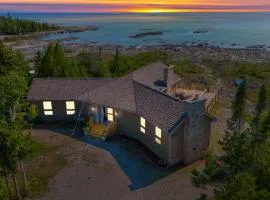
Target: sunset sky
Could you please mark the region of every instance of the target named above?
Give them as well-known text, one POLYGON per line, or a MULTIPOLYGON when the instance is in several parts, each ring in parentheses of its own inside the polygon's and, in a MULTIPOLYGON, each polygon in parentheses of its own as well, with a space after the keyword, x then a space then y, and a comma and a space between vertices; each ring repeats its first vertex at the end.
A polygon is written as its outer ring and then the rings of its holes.
POLYGON ((0 0, 0 12, 99 12, 147 12, 151 13, 168 12, 270 12, 270 0, 165 0, 156 0, 158 1, 150 0, 130 0, 132 1, 124 0, 0 0))

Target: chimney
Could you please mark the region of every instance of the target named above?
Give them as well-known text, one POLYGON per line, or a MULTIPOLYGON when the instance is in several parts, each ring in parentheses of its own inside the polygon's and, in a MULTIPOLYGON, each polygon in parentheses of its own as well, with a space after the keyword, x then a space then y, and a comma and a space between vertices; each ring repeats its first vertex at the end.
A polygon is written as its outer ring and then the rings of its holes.
POLYGON ((173 77, 173 70, 174 66, 172 65, 164 67, 164 84, 167 89, 167 93, 169 93, 171 91, 173 82, 172 77, 173 79, 172 75, 173 77))

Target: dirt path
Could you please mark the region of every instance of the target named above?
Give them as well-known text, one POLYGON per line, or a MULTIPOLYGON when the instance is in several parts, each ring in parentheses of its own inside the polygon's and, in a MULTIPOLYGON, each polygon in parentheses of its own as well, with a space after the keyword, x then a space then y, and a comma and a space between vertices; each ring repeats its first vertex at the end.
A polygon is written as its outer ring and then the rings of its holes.
POLYGON ((33 130, 33 137, 44 142, 64 144, 57 153, 62 156, 68 159, 69 163, 68 167, 65 168, 50 181, 50 192, 39 200, 99 200, 114 199, 118 200, 125 199, 138 199, 142 200, 147 199, 154 199, 156 200, 163 199, 192 200, 199 196, 201 191, 193 187, 192 186, 190 180, 190 170, 195 167, 201 166, 201 162, 196 163, 192 166, 177 171, 163 178, 158 180, 154 183, 133 191, 129 187, 131 182, 110 153, 104 150, 99 148, 68 137, 52 131, 44 130, 33 130))

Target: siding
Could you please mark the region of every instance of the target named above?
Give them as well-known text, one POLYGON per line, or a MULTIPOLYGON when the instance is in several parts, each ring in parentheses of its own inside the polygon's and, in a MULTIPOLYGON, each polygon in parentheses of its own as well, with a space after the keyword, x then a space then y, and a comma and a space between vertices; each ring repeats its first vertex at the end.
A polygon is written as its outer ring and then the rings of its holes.
POLYGON ((183 124, 178 128, 174 134, 170 136, 171 138, 171 150, 170 165, 174 165, 183 162, 184 157, 183 152, 184 154, 184 141, 185 127, 185 123, 181 123, 183 124))
POLYGON ((203 146, 203 150, 207 150, 208 146, 209 146, 210 138, 211 130, 212 126, 212 122, 210 118, 206 116, 205 117, 204 133, 204 139, 203 146))
POLYGON ((124 111, 119 111, 119 116, 118 114, 117 122, 118 130, 119 134, 126 135, 133 138, 137 139, 145 145, 154 153, 160 158, 163 160, 167 161, 169 160, 168 151, 168 133, 162 131, 162 143, 158 145, 155 141, 155 126, 150 123, 149 123, 146 118, 146 130, 145 134, 141 133, 140 132, 140 117, 133 113, 128 112, 124 111))
MULTIPOLYGON (((35 101, 31 103, 37 106, 39 117, 42 121, 51 121, 49 122, 58 121, 71 121, 76 120, 80 110, 82 104, 80 102, 76 102, 75 100, 75 111, 76 111, 75 115, 67 115, 66 112, 66 101, 51 101, 52 103, 53 114, 52 116, 48 116, 44 115, 43 102, 44 101, 35 101)), ((82 112, 82 113, 86 111, 85 109, 82 112)), ((84 106, 84 108, 88 107, 86 106, 84 106)))
POLYGON ((201 101, 196 101, 189 103, 188 114, 188 119, 187 132, 185 129, 184 143, 185 147, 184 148, 184 164, 189 164, 200 159, 201 159, 202 156, 204 151, 204 146, 203 144, 205 140, 204 138, 205 136, 205 127, 204 129, 205 121, 205 100, 199 100, 201 101))

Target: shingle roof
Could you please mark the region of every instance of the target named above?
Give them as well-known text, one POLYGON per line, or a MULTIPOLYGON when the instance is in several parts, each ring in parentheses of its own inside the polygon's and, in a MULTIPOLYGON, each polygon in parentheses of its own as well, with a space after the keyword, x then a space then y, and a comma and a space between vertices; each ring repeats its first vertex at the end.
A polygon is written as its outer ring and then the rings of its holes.
POLYGON ((185 102, 181 102, 174 98, 162 93, 146 87, 138 83, 134 82, 134 89, 135 93, 136 105, 137 110, 136 111, 138 115, 143 117, 153 124, 166 131, 170 130, 180 118, 183 112, 187 111, 187 105, 185 102))
MULTIPOLYGON (((167 67, 163 62, 159 61, 146 66, 138 70, 133 73, 133 79, 138 82, 150 88, 159 90, 160 89, 165 88, 164 81, 164 68, 167 67)), ((172 82, 173 84, 179 81, 181 79, 180 78, 177 74, 173 72, 172 75, 172 82)))
POLYGON ((86 92, 90 92, 97 88, 109 83, 113 80, 111 79, 97 79, 93 78, 85 79, 69 79, 57 78, 51 79, 43 78, 33 79, 27 98, 29 101, 42 100, 71 100, 75 99, 86 92))
POLYGON ((135 100, 133 89, 133 86, 132 75, 130 74, 120 78, 116 79, 109 84, 107 84, 93 91, 92 91, 90 97, 87 93, 77 98, 79 99, 79 100, 93 103, 100 104, 112 107, 126 110, 134 112, 136 111, 135 100))

